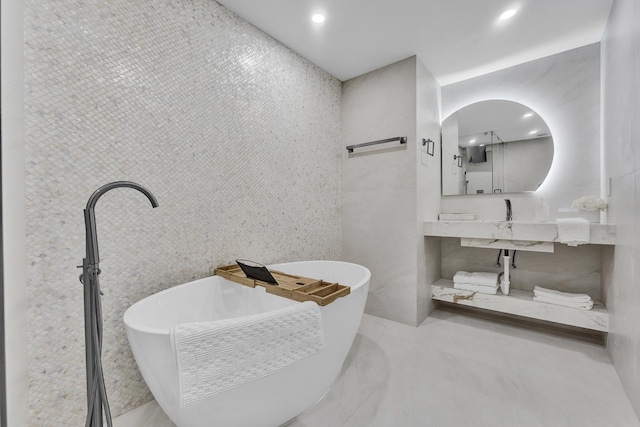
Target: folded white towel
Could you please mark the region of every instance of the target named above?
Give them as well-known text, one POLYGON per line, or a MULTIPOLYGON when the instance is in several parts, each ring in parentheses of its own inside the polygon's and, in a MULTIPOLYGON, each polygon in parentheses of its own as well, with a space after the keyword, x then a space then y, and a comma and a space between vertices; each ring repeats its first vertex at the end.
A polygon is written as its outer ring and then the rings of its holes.
POLYGON ((490 294, 494 295, 498 293, 497 292, 499 285, 497 284, 494 286, 475 285, 464 283, 454 283, 454 288, 457 289, 471 291, 486 294, 490 294))
POLYGON ((535 296, 539 296, 556 299, 564 300, 568 302, 581 303, 587 303, 592 300, 591 296, 585 294, 581 294, 565 292, 544 288, 545 287, 535 286, 533 291, 535 296))
POLYGON ((572 246, 576 246, 580 244, 587 244, 590 240, 590 226, 588 221, 583 218, 562 218, 557 220, 558 226, 558 240, 562 243, 572 246))
POLYGON ((585 302, 573 302, 562 299, 550 298, 543 296, 534 296, 533 299, 535 301, 557 305, 579 309, 590 310, 593 306, 593 301, 585 302))
POLYGON ((490 286, 492 287, 498 284, 499 273, 479 272, 475 272, 457 271, 453 278, 454 283, 462 283, 481 286, 490 286))
POLYGON ((320 309, 316 303, 308 301, 277 310, 241 318, 224 319, 219 321, 180 324, 172 327, 172 341, 177 355, 180 389, 181 407, 188 407, 199 403, 225 390, 259 379, 295 362, 320 352, 324 349, 324 342, 320 309))

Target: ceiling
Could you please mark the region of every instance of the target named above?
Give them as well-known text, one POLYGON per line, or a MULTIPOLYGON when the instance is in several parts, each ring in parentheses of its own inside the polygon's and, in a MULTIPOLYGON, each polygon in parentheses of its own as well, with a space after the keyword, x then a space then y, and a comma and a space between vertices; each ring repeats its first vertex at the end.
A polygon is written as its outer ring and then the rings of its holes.
POLYGON ((553 54, 600 41, 613 0, 217 0, 222 4, 315 64, 343 81, 414 55, 418 56, 442 86, 553 54), (512 19, 502 21, 497 18, 507 9, 518 9, 516 14, 512 19), (317 24, 311 21, 311 14, 322 11, 326 16, 325 23, 317 24))
POLYGON ((536 112, 525 106, 516 102, 503 100, 489 100, 475 103, 467 106, 453 113, 458 121, 459 146, 466 147, 470 145, 491 144, 496 142, 491 140, 491 135, 484 135, 490 131, 494 131, 503 142, 533 140, 550 135, 550 131, 546 123, 536 112))

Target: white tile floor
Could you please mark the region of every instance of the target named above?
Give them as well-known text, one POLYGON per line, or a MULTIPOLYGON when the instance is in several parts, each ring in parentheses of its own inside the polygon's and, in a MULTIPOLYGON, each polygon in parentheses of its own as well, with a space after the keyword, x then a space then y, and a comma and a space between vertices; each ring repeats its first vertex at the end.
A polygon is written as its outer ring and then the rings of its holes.
MULTIPOLYGON (((418 329, 365 314, 341 376, 324 399, 289 423, 287 427, 330 427, 461 426, 631 427, 640 425, 604 346, 548 332, 514 326, 503 321, 446 311, 436 310, 418 329)), ((174 427, 173 422, 152 402, 114 420, 115 427, 174 427)))

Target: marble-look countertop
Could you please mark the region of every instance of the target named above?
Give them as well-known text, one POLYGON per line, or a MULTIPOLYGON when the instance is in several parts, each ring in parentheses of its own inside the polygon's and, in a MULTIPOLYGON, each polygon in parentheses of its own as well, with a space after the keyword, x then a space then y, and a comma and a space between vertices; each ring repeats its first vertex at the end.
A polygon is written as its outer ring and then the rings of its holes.
MULTIPOLYGON (((424 236, 455 237, 530 241, 545 242, 558 242, 558 231, 557 222, 511 221, 496 221, 481 220, 477 221, 424 221, 424 236)), ((608 224, 590 223, 590 244, 615 245, 615 225, 608 224)))

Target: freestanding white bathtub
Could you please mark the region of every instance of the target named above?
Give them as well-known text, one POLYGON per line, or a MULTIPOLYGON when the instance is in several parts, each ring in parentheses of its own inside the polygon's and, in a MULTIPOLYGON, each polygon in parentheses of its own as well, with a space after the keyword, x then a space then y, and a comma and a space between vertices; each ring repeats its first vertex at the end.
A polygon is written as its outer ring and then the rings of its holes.
POLYGON ((297 302, 267 293, 260 287, 252 288, 228 281, 217 275, 180 285, 150 296, 132 305, 124 315, 128 339, 140 371, 158 403, 175 424, 180 427, 244 426, 251 427, 276 427, 299 415, 323 396, 340 373, 347 354, 353 342, 361 320, 367 296, 370 278, 369 270, 359 265, 335 261, 309 261, 272 265, 268 267, 287 273, 320 279, 351 286, 350 294, 320 308, 325 345, 322 352, 298 361, 267 376, 220 393, 197 405, 181 408, 177 360, 170 336, 170 330, 174 325, 193 322, 209 322, 221 319, 242 317, 284 308, 297 302))

